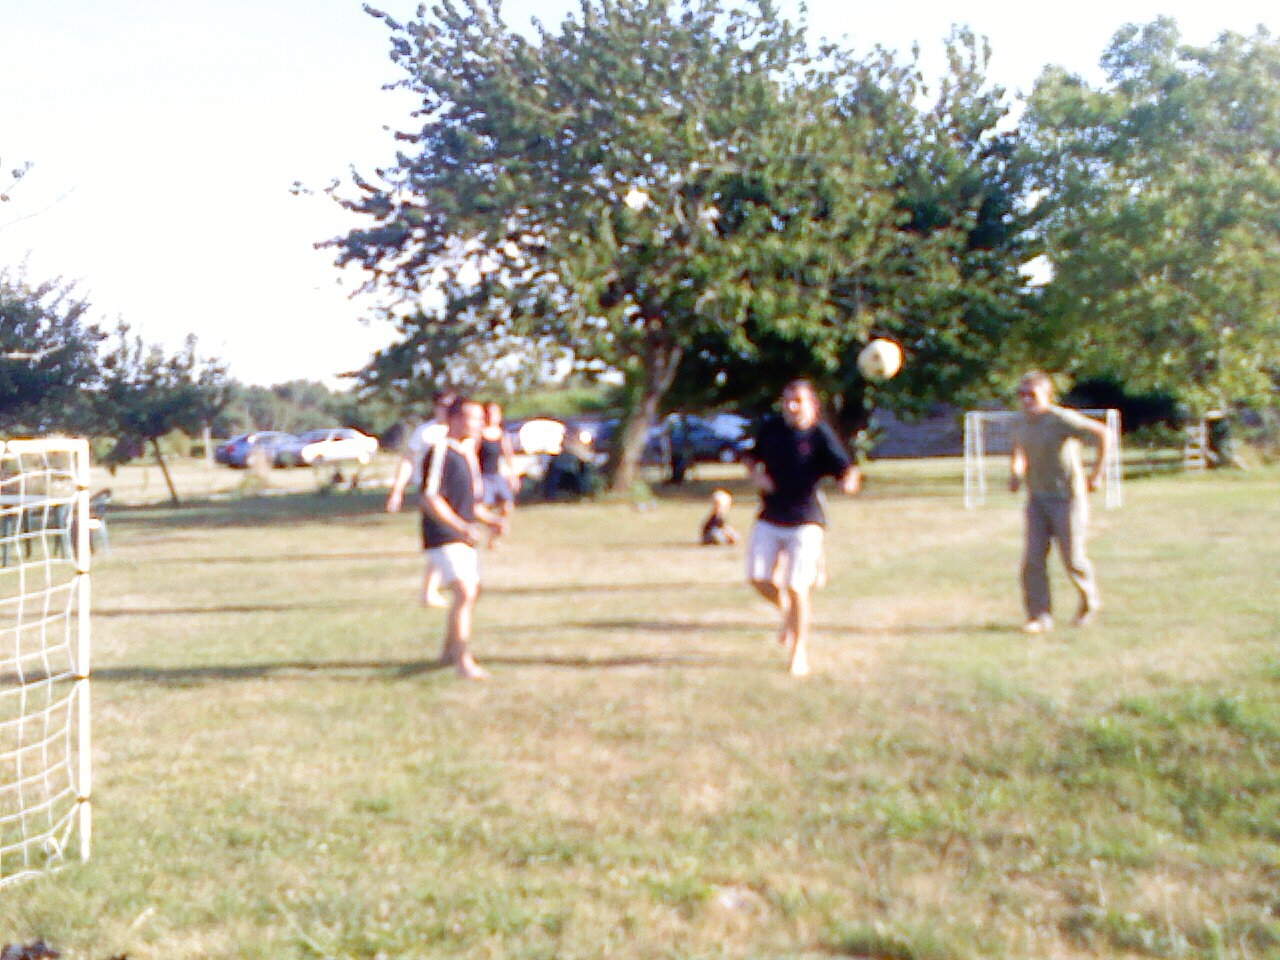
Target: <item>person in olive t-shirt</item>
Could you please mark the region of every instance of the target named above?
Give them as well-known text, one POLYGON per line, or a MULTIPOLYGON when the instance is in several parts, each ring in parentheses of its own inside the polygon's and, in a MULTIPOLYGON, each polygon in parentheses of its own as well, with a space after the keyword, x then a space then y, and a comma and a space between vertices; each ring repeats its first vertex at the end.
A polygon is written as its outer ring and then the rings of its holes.
POLYGON ((810 613, 810 594, 823 569, 825 519, 817 487, 824 477, 834 477, 843 493, 857 494, 861 483, 861 472, 829 427, 820 421, 818 400, 813 386, 804 380, 790 382, 782 394, 783 416, 766 419, 761 425, 753 447, 746 456, 752 481, 761 495, 761 508, 750 534, 747 551, 747 578, 757 592, 778 609, 782 620, 777 640, 790 650, 790 673, 801 677, 809 672, 807 649, 810 613))
POLYGON ((1073 624, 1083 626, 1094 620, 1101 605, 1094 570, 1086 554, 1089 492, 1100 486, 1110 449, 1111 435, 1103 423, 1052 403, 1054 389, 1048 376, 1037 370, 1022 376, 1017 393, 1024 417, 1015 432, 1011 458, 1010 489, 1016 492, 1024 483, 1027 489, 1025 538, 1021 580, 1026 617, 1025 632, 1042 634, 1053 628, 1047 566, 1050 546, 1055 540, 1067 574, 1079 593, 1080 603, 1073 624), (1081 441, 1094 440, 1098 446, 1097 463, 1086 478, 1081 455, 1081 441))

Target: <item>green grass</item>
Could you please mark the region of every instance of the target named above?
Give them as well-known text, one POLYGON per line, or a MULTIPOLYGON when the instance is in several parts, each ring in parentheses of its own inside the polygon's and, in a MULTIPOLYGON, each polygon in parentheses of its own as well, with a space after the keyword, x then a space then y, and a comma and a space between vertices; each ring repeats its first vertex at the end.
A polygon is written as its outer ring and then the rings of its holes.
MULTIPOLYGON (((507 547, 483 556, 487 589, 478 609, 476 653, 494 677, 469 685, 434 667, 442 615, 414 605, 420 569, 412 516, 385 516, 377 491, 111 508, 111 550, 94 571, 95 850, 91 862, 0 891, 0 930, 6 943, 44 938, 70 958, 604 958, 1262 958, 1280 955, 1280 653, 1278 472, 1150 479, 1129 485, 1124 509, 1096 514, 1093 546, 1107 605, 1098 626, 1029 640, 1020 634, 1016 579, 1021 518, 1010 496, 972 513, 961 507, 956 463, 872 463, 862 498, 831 501, 830 586, 817 596, 812 678, 789 678, 769 614, 741 582, 741 552, 693 546, 707 490, 725 482, 741 494, 733 518, 746 528, 750 498, 729 472, 706 469, 688 490, 643 513, 615 503, 523 507, 507 547)), ((1054 584, 1065 613, 1073 606, 1061 577, 1054 584)))

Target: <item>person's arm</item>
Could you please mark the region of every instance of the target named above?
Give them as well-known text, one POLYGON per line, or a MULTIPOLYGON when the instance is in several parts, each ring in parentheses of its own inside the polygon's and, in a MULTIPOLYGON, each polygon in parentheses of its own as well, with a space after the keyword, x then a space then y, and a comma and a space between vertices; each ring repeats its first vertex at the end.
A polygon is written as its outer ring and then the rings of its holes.
POLYGON ((757 491, 764 494, 770 494, 774 492, 776 487, 763 462, 753 457, 748 456, 745 460, 748 471, 749 480, 757 491))
POLYGON ((478 540, 474 525, 462 519, 439 492, 424 492, 422 499, 423 510, 426 514, 439 523, 452 529, 463 536, 466 543, 473 546, 478 540))
POLYGON ((743 452, 741 459, 748 472, 748 479, 755 490, 759 493, 767 495, 775 492, 777 486, 769 474, 763 458, 765 454, 765 446, 768 442, 768 433, 771 421, 766 420, 757 427, 749 449, 743 452))
POLYGON ((862 472, 857 463, 851 463, 837 478, 838 487, 844 495, 855 495, 860 491, 862 480, 862 472))
POLYGON ((1088 419, 1086 423, 1086 428, 1096 441, 1098 449, 1096 461, 1087 481, 1089 491, 1095 491, 1100 488, 1105 477, 1105 470, 1111 455, 1112 443, 1111 433, 1104 424, 1096 420, 1088 419))
POLYGON ((1025 476, 1027 463, 1024 449, 1020 443, 1015 441, 1011 449, 1009 485, 1010 491, 1016 493, 1020 488, 1025 476))
POLYGON ((855 495, 861 490, 862 474, 859 464, 848 452, 830 425, 823 424, 820 432, 827 447, 827 455, 830 470, 839 490, 846 495, 855 495))
POLYGON ((474 506, 477 521, 495 531, 501 533, 506 531, 506 518, 500 513, 478 501, 474 506))
POLYGON ((389 513, 397 513, 402 506, 404 494, 413 471, 413 465, 409 456, 404 456, 397 466, 392 485, 385 504, 385 510, 389 513))
POLYGON ((513 493, 519 490, 521 478, 515 467, 514 449, 509 435, 504 431, 501 438, 502 452, 502 464, 505 469, 507 478, 513 493))

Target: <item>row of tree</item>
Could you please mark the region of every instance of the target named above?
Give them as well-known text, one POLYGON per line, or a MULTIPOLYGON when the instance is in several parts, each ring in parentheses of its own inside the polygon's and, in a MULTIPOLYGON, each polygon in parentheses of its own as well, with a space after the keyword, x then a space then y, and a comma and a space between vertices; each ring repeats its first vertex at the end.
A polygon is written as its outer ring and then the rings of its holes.
POLYGON ((213 435, 225 437, 261 430, 275 430, 297 434, 312 429, 338 425, 353 427, 373 436, 384 437, 412 413, 381 399, 371 391, 336 390, 322 382, 298 380, 268 386, 248 385, 233 381, 229 384, 226 403, 212 422, 213 435))
MULTIPOLYGON (((8 436, 68 433, 115 438, 115 449, 108 454, 109 461, 120 462, 133 458, 149 443, 169 481, 159 439, 177 429, 194 436, 209 425, 228 400, 228 379, 220 363, 201 357, 193 335, 174 354, 144 342, 122 322, 110 335, 88 319, 89 303, 75 296, 74 288, 55 279, 32 284, 24 275, 0 269, 0 432, 8 436)), ((170 491, 176 501, 177 495, 170 480, 170 491)))
POLYGON ((986 78, 989 49, 967 30, 952 34, 946 74, 929 90, 916 63, 879 48, 866 57, 834 44, 814 45, 767 0, 732 8, 717 0, 583 0, 579 13, 526 38, 503 23, 497 0, 445 0, 404 24, 373 10, 391 29, 392 55, 421 104, 392 164, 333 192, 365 224, 332 242, 339 264, 361 266, 399 327, 400 339, 366 367, 363 383, 410 398, 414 392, 521 352, 547 364, 569 355, 580 369, 621 371, 632 398, 614 466, 614 484, 628 486, 649 424, 666 406, 768 403, 786 378, 808 374, 834 398, 838 416, 853 428, 876 402, 911 411, 941 400, 968 405, 1004 394, 1017 371, 1036 364, 1074 376, 1116 376, 1140 391, 1165 391, 1193 408, 1270 400, 1280 368, 1280 48, 1265 31, 1189 48, 1168 19, 1120 31, 1101 60, 1107 79, 1099 88, 1059 70, 1047 69, 1016 120, 1005 92, 986 78), (874 335, 892 336, 906 347, 907 367, 889 386, 865 383, 853 362, 861 345, 874 335))
POLYGON ((123 324, 109 334, 89 319, 90 303, 75 296, 74 287, 55 279, 35 283, 0 268, 0 434, 9 436, 67 433, 119 439, 118 459, 177 430, 194 437, 206 431, 219 438, 263 429, 296 433, 342 423, 379 436, 397 424, 401 412, 371 396, 335 390, 320 382, 292 381, 268 387, 243 384, 229 377, 220 361, 201 357, 195 338, 189 338, 176 354, 146 343, 123 324))

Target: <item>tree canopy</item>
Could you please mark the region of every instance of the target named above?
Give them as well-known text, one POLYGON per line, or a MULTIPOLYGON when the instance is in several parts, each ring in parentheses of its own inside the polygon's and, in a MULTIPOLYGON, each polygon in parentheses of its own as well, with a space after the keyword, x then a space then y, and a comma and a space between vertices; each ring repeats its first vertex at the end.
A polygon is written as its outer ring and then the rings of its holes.
POLYGON ((85 320, 89 304, 76 296, 73 288, 57 280, 32 283, 24 274, 0 270, 0 430, 34 432, 83 430, 87 411, 82 401, 84 387, 94 381, 98 367, 97 348, 104 336, 97 326, 85 320))
POLYGON ((121 323, 115 333, 115 344, 103 359, 100 386, 94 398, 97 425, 105 432, 115 436, 124 448, 151 442, 175 503, 179 496, 168 473, 158 441, 165 434, 179 429, 193 435, 211 421, 227 401, 226 373, 219 361, 203 359, 198 353, 196 337, 190 335, 179 352, 169 355, 159 346, 149 345, 131 331, 127 324, 121 323))
POLYGON ((851 326, 870 322, 841 308, 833 297, 834 283, 880 253, 881 229, 895 214, 879 158, 863 150, 863 119, 840 111, 841 72, 810 54, 803 34, 766 3, 730 10, 715 0, 586 0, 580 15, 528 41, 502 24, 496 2, 437 5, 430 17, 402 25, 381 14, 393 31, 395 57, 408 73, 405 85, 422 97, 420 130, 400 135, 407 148, 377 180, 358 179, 359 194, 346 204, 374 221, 339 240, 339 262, 363 265, 375 286, 398 294, 419 326, 458 327, 475 339, 513 335, 569 350, 579 363, 620 370, 635 390, 634 416, 624 431, 615 483, 626 486, 650 423, 691 345, 704 336, 750 356, 761 337, 793 344, 834 370, 851 326))
POLYGON ((1108 78, 1101 90, 1057 69, 1045 73, 1031 98, 1026 125, 1040 165, 1036 182, 1045 210, 1044 237, 1054 276, 1044 293, 1041 355, 1056 368, 1121 379, 1137 389, 1169 393, 1199 412, 1222 404, 1270 402, 1280 369, 1280 45, 1262 29, 1249 38, 1227 33, 1207 48, 1183 45, 1174 22, 1164 19, 1118 32, 1102 61, 1108 78))

